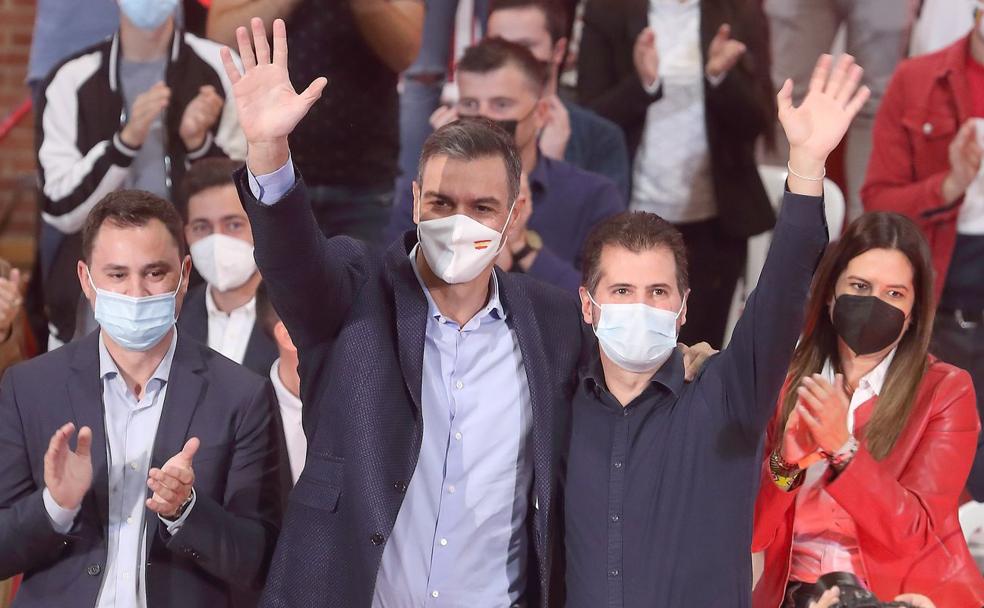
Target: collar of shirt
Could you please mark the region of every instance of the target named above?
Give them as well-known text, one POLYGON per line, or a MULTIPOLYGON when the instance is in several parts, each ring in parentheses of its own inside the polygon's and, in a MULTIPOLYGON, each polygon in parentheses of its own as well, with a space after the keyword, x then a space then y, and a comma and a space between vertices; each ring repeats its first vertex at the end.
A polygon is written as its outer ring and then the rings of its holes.
MULTIPOLYGON (((176 326, 172 328, 171 342, 169 348, 151 377, 151 380, 158 380, 163 384, 167 382, 169 375, 176 347, 177 337, 177 329, 176 326)), ((120 376, 119 369, 109 352, 105 344, 103 335, 100 331, 99 341, 100 378, 120 376)))
MULTIPOLYGON (((682 352, 675 348, 670 358, 654 373, 647 388, 626 407, 631 407, 647 397, 656 389, 655 385, 661 385, 670 391, 677 399, 682 392, 684 385, 684 362, 682 352)), ((610 394, 608 390, 601 361, 600 354, 596 354, 586 368, 582 369, 582 383, 587 391, 600 399, 604 394, 610 394)), ((605 400, 601 399, 602 403, 609 405, 605 400)))
POLYGON ((278 357, 274 362, 271 368, 270 376, 279 404, 281 408, 290 409, 299 412, 303 409, 301 400, 286 388, 281 379, 279 372, 280 359, 278 357))
MULTIPOLYGON (((485 307, 461 328, 464 331, 471 329, 479 324, 488 316, 498 320, 505 320, 506 312, 499 296, 498 280, 494 269, 491 275, 488 301, 485 307)), ((415 275, 428 303, 428 317, 434 319, 440 324, 455 323, 441 313, 422 279, 417 265, 416 256, 420 244, 415 244, 408 256, 415 275)))
MULTIPOLYGON (((850 432, 854 433, 854 417, 857 409, 872 398, 879 395, 883 387, 888 371, 896 353, 896 349, 893 349, 878 365, 867 374, 861 378, 855 391, 851 398, 848 417, 848 427, 850 432)), ((830 382, 834 382, 835 371, 829 358, 822 368, 821 375, 830 382)))
POLYGON ((206 310, 209 317, 220 316, 228 318, 234 315, 253 313, 255 310, 256 300, 255 296, 246 303, 228 313, 220 310, 215 303, 212 294, 212 285, 207 285, 205 292, 205 300, 206 310))

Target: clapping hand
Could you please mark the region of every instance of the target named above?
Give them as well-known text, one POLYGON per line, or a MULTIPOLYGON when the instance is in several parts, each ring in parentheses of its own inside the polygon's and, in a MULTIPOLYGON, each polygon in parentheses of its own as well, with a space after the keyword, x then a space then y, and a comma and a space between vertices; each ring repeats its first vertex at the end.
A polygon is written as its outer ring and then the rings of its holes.
POLYGON ((252 42, 246 27, 239 27, 235 33, 244 68, 243 74, 236 66, 228 48, 222 48, 221 55, 226 72, 233 85, 233 93, 241 126, 248 144, 247 164, 255 175, 270 173, 286 163, 289 156, 287 137, 320 97, 327 84, 327 78, 318 77, 299 95, 290 82, 287 65, 287 45, 286 28, 283 19, 275 20, 273 26, 273 55, 267 41, 265 26, 260 18, 253 18, 251 22, 252 42))
POLYGON ((181 508, 190 497, 195 478, 192 461, 200 443, 198 439, 194 437, 187 441, 182 450, 177 454, 169 459, 160 469, 154 468, 150 469, 147 484, 154 493, 152 497, 146 500, 147 508, 165 518, 174 519, 180 515, 181 508))
POLYGON ((69 440, 75 432, 75 425, 67 422, 52 435, 44 459, 44 479, 45 485, 55 502, 63 509, 72 510, 79 507, 84 496, 91 486, 93 478, 93 472, 90 451, 93 433, 89 427, 82 427, 78 434, 76 450, 72 451, 69 445, 69 440))

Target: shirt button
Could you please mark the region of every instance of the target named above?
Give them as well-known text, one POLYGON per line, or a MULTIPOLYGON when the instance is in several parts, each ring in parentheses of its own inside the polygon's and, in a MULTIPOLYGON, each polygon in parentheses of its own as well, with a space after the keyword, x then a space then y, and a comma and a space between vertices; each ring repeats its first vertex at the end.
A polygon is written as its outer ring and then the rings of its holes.
POLYGON ((129 466, 130 466, 131 470, 137 471, 137 463, 135 462, 131 462, 129 466))
POLYGON ((383 544, 384 538, 382 534, 378 533, 374 533, 370 538, 370 542, 376 546, 383 544))
POLYGON ((455 385, 458 390, 460 390, 462 389, 464 385, 462 381, 458 380, 455 385))
POLYGON ((87 567, 86 571, 88 575, 93 576, 98 576, 101 571, 101 566, 98 564, 92 564, 87 567))
POLYGON ((462 433, 460 432, 456 432, 454 436, 456 440, 460 441, 462 438, 462 433))
POLYGON ((400 493, 405 493, 408 487, 407 483, 401 480, 394 483, 394 489, 400 493))
POLYGON ((614 577, 618 577, 620 573, 618 569, 614 569, 609 572, 609 574, 610 576, 614 578, 614 577))
POLYGON ((432 591, 431 596, 434 598, 438 598, 440 594, 439 593, 437 590, 433 590, 435 591, 432 591))
POLYGON ((128 524, 132 524, 133 520, 133 518, 134 517, 131 516, 127 517, 126 522, 128 524))
POLYGON ((620 516, 617 514, 613 514, 611 517, 611 521, 614 523, 616 523, 620 521, 620 516))
POLYGON ((441 540, 440 538, 440 545, 443 546, 447 546, 448 542, 447 539, 442 538, 441 540))
POLYGON ((456 490, 455 486, 453 485, 449 485, 447 489, 448 493, 450 494, 454 494, 456 490))
POLYGON ((614 468, 619 469, 621 469, 623 465, 624 464, 620 461, 615 461, 613 464, 614 468))

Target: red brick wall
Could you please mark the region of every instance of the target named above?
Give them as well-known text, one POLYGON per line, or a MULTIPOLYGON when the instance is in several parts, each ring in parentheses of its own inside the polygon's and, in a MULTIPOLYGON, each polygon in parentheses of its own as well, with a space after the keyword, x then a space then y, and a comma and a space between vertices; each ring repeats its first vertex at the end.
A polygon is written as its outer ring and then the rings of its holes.
MULTIPOLYGON (((33 146, 33 116, 29 113, 7 136, 0 140, 0 255, 21 267, 28 267, 33 259, 35 224, 37 212, 34 191, 35 164, 33 146)), ((35 10, 35 0, 0 0, 0 123, 29 96, 25 82, 35 10)))

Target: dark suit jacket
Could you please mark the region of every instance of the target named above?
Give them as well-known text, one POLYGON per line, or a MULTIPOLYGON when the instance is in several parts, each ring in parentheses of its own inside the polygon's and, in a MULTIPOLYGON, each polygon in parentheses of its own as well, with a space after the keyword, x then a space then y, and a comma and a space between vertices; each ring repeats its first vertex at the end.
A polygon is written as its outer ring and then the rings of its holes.
MULTIPOLYGON (((285 521, 261 606, 284 608, 357 608, 370 606, 380 561, 417 462, 422 439, 421 390, 427 303, 407 255, 416 238, 410 231, 379 257, 361 242, 346 237, 324 238, 314 221, 303 182, 299 181, 279 203, 268 207, 254 200, 242 171, 235 178, 254 231, 256 261, 267 282, 270 297, 298 348, 308 446, 306 466, 290 496, 285 521)), ((574 385, 580 338, 578 309, 574 297, 526 276, 498 273, 500 296, 519 341, 530 389, 533 414, 534 497, 529 524, 532 551, 527 590, 531 606, 546 606, 550 592, 563 590, 551 577, 558 545, 557 486, 561 450, 566 449, 569 402, 574 385)))
MULTIPOLYGON (((156 515, 147 511, 147 598, 149 608, 175 607, 232 608, 255 602, 266 576, 281 519, 281 474, 279 429, 274 422, 274 402, 268 382, 192 340, 179 335, 150 466, 159 467, 182 448, 187 439, 196 435, 202 443, 194 459, 196 503, 179 532, 171 537, 156 515)), ((107 558, 108 470, 97 331, 85 338, 7 370, 0 389, 0 580, 22 571, 26 574, 15 603, 19 608, 92 607, 96 602, 107 558), (41 499, 44 485, 43 460, 51 435, 67 421, 93 429, 92 458, 94 479, 71 531, 65 536, 54 531, 41 499)))
MULTIPOLYGON (((206 295, 207 283, 203 283, 191 288, 187 293, 177 324, 179 330, 183 335, 188 336, 203 344, 208 344, 208 319, 205 299, 206 295)), ((263 329, 259 322, 253 324, 242 365, 264 377, 268 377, 273 363, 278 356, 278 351, 276 345, 263 329)))
MULTIPOLYGON (((745 238, 771 229, 775 222, 775 214, 757 172, 754 148, 757 138, 773 126, 775 113, 769 74, 769 60, 767 22, 757 0, 701 0, 701 50, 705 63, 707 50, 720 25, 727 22, 732 28, 732 37, 745 43, 749 50, 719 85, 711 86, 705 78, 705 116, 715 196, 722 228, 734 237, 745 238)), ((637 36, 648 24, 648 0, 589 0, 585 12, 579 64, 578 90, 580 102, 621 126, 625 132, 631 155, 635 154, 642 136, 648 108, 658 97, 649 96, 642 86, 633 63, 633 49, 637 36)))

